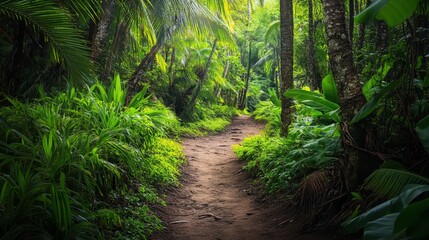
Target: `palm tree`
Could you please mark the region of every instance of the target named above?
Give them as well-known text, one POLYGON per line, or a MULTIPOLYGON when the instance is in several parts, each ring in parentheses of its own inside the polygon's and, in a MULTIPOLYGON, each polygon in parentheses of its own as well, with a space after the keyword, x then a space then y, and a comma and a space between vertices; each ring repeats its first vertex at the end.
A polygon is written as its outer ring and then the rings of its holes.
POLYGON ((292 119, 292 100, 288 98, 284 95, 287 90, 293 88, 293 9, 292 0, 280 0, 280 18, 281 40, 281 71, 280 96, 282 105, 281 118, 281 135, 286 137, 288 134, 288 128, 291 123, 292 119))
POLYGON ((128 100, 142 87, 138 84, 143 80, 143 74, 147 71, 150 64, 164 44, 176 34, 181 32, 192 31, 199 34, 206 33, 213 35, 220 40, 231 40, 230 31, 230 25, 226 23, 212 13, 209 8, 217 8, 220 16, 228 22, 229 16, 228 0, 217 0, 205 1, 205 6, 198 1, 192 0, 176 0, 174 1, 157 1, 152 3, 150 10, 154 28, 157 33, 157 40, 156 44, 152 46, 148 54, 143 59, 137 67, 128 82, 128 100))
POLYGON ((342 0, 323 0, 323 6, 325 18, 326 31, 330 64, 332 72, 339 91, 340 99, 340 104, 342 120, 341 125, 342 133, 341 137, 343 146, 343 156, 346 162, 346 171, 345 176, 349 176, 347 184, 349 188, 355 187, 366 177, 363 169, 370 168, 371 164, 367 162, 371 159, 369 158, 361 158, 362 154, 358 149, 363 148, 365 140, 365 130, 360 122, 351 125, 352 119, 365 103, 365 99, 362 93, 360 83, 353 60, 353 54, 350 40, 347 33, 344 9, 344 4, 342 0))

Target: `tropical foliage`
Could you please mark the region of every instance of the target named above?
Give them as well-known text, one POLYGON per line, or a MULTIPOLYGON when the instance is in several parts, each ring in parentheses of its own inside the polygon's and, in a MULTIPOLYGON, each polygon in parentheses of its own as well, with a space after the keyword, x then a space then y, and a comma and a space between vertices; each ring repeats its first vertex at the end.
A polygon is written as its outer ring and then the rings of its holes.
POLYGON ((151 209, 154 204, 163 204, 162 190, 178 183, 180 165, 185 161, 178 140, 184 136, 197 136, 222 131, 234 115, 250 113, 257 120, 267 122, 267 127, 262 134, 249 138, 233 148, 239 158, 245 161, 245 167, 272 194, 293 194, 300 211, 307 213, 311 223, 318 227, 344 226, 348 232, 363 232, 365 238, 427 238, 427 202, 429 135, 428 0, 325 0, 321 1, 183 0, 102 0, 0 0, 0 153, 0 239, 46 238, 51 239, 147 239, 154 231, 162 229, 162 223, 151 209))

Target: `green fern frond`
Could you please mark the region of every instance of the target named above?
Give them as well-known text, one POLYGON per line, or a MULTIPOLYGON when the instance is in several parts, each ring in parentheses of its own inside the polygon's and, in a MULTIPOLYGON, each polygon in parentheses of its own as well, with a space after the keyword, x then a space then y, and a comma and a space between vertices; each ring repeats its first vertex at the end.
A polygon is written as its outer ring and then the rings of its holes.
POLYGON ((409 172, 404 170, 390 169, 379 169, 374 172, 365 180, 364 187, 373 191, 374 191, 377 196, 383 198, 391 198, 397 196, 401 191, 407 184, 429 184, 429 179, 414 173, 409 172))
POLYGON ((72 79, 76 80, 80 79, 84 79, 90 75, 91 71, 91 64, 89 56, 89 49, 87 48, 85 40, 81 37, 80 32, 72 25, 72 21, 70 15, 60 8, 52 1, 32 0, 10 0, 0 2, 0 15, 4 15, 13 20, 19 21, 23 21, 27 26, 32 28, 44 35, 50 45, 51 44, 54 53, 58 53, 58 57, 54 54, 56 62, 64 62, 71 75, 72 79))

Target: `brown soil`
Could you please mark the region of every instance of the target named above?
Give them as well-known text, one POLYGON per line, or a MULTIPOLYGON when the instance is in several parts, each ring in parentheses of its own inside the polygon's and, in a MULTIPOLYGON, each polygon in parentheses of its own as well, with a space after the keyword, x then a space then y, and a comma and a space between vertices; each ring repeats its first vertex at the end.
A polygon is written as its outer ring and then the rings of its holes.
POLYGON ((167 193, 167 206, 160 210, 160 214, 166 226, 164 231, 151 238, 155 240, 259 240, 293 239, 314 240, 337 239, 331 234, 326 232, 320 233, 302 233, 302 220, 296 217, 289 205, 270 200, 262 199, 253 186, 251 176, 241 169, 245 163, 237 159, 232 150, 231 146, 240 143, 245 137, 256 134, 262 130, 264 126, 254 122, 249 116, 239 116, 234 118, 232 123, 223 134, 183 140, 183 148, 188 163, 183 170, 183 186, 172 190, 167 193))

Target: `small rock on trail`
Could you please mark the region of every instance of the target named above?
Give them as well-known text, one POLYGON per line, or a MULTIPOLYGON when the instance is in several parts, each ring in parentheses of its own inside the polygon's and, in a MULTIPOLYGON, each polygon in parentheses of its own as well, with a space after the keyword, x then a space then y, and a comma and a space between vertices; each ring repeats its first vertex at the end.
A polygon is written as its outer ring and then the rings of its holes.
POLYGON ((183 140, 183 148, 187 161, 182 174, 182 187, 174 189, 167 193, 166 206, 160 213, 166 227, 163 232, 154 235, 151 239, 156 240, 258 240, 294 239, 313 240, 336 239, 332 236, 316 234, 302 234, 300 227, 290 209, 284 205, 276 203, 259 203, 252 187, 252 180, 247 172, 241 170, 245 163, 236 159, 231 146, 240 142, 246 137, 257 134, 263 129, 264 125, 254 122, 249 116, 237 116, 233 120, 231 125, 221 134, 205 137, 183 140))

